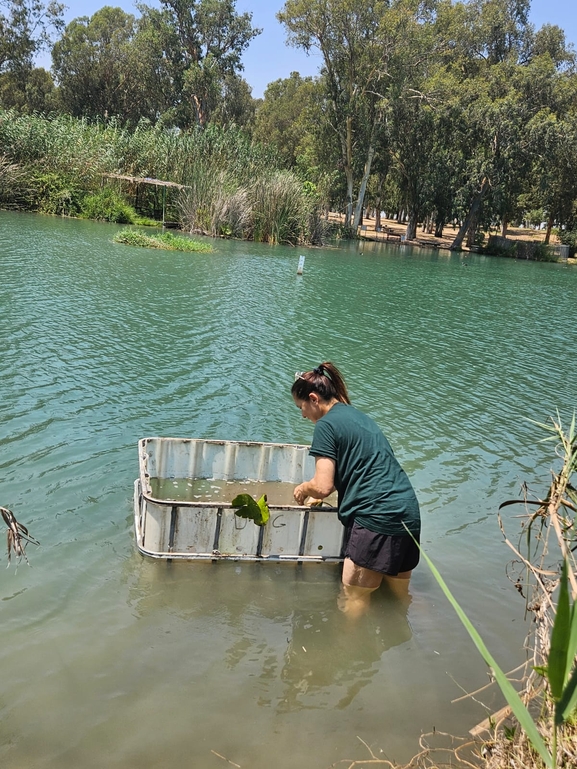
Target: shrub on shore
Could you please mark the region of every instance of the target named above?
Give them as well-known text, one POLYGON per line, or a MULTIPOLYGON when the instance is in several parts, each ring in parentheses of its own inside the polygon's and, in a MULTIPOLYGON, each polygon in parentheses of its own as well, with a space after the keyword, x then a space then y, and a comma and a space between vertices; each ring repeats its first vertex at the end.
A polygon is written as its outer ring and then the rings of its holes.
POLYGON ((82 202, 82 217, 85 218, 122 224, 134 224, 137 220, 137 214, 133 207, 128 204, 124 198, 111 188, 104 188, 99 192, 85 196, 82 202))
POLYGON ((577 229, 571 230, 564 230, 559 233, 559 238, 560 242, 564 245, 568 245, 570 249, 569 252, 569 256, 574 257, 577 251, 577 229))
POLYGON ((22 193, 22 188, 24 181, 24 173, 17 163, 13 163, 6 155, 0 155, 0 205, 5 206, 15 207, 15 199, 18 199, 22 193))

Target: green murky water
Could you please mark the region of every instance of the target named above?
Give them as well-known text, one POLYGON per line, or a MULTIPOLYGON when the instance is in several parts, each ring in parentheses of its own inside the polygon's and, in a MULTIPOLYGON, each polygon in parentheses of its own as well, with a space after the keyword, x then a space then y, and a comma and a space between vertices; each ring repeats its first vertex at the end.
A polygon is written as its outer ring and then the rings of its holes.
MULTIPOLYGON (((224 503, 230 504, 238 494, 249 494, 256 500, 266 494, 268 506, 296 506, 293 494, 296 484, 276 481, 224 481, 219 479, 161 478, 153 477, 149 480, 152 496, 158 499, 185 502, 201 503, 205 502, 213 504, 224 503)), ((325 499, 325 504, 337 504, 336 493, 325 499)))
MULTIPOLYGON (((406 602, 381 589, 367 616, 352 624, 338 611, 339 567, 326 564, 163 563, 141 558, 133 545, 132 486, 138 472, 137 441, 147 436, 309 443, 313 425, 301 419, 289 395, 294 373, 330 358, 344 370, 353 402, 379 421, 415 486, 423 509, 423 543, 501 664, 510 670, 522 660, 523 608, 505 573, 509 555, 498 529, 495 512, 501 502, 516 495, 523 480, 542 492, 554 461, 531 420, 543 421, 558 408, 567 420, 575 407, 577 328, 572 322, 577 304, 577 270, 565 267, 371 245, 307 251, 303 276, 297 276, 298 250, 218 241, 215 254, 177 254, 113 245, 114 226, 0 212, 1 326, 0 424, 2 439, 0 498, 42 543, 29 551, 31 566, 0 570, 0 762, 9 769, 223 767, 225 758, 246 769, 325 767, 340 759, 367 757, 364 741, 379 755, 402 762, 418 751, 418 735, 433 729, 462 734, 487 715, 477 701, 455 699, 487 682, 486 669, 424 565, 416 570, 406 602)), ((502 701, 490 690, 477 697, 496 710, 502 701)), ((507 508, 512 539, 519 524, 513 508, 507 508)))

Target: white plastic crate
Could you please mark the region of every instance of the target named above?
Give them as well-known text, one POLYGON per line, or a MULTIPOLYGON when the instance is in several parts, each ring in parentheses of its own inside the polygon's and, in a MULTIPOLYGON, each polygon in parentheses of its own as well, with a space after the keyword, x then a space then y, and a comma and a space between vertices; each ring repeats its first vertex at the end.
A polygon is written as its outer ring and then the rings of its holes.
POLYGON ((280 483, 296 485, 314 475, 314 459, 307 454, 309 447, 304 445, 154 437, 139 440, 139 477, 134 484, 134 514, 136 541, 139 551, 145 555, 160 559, 215 560, 340 561, 344 528, 338 519, 336 507, 325 504, 311 508, 285 502, 275 505, 274 494, 268 497, 270 519, 265 526, 256 526, 252 520, 237 517, 232 506, 232 493, 227 495, 224 483, 247 482, 280 483), (190 486, 201 478, 221 482, 214 500, 183 499, 180 493, 171 496, 171 481, 176 486, 184 481, 190 486))

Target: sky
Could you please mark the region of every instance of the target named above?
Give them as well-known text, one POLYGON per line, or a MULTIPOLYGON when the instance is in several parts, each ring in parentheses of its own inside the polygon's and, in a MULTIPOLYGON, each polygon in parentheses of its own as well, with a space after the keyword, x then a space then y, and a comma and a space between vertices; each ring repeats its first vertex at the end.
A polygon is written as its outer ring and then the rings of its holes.
MULTIPOLYGON (((308 56, 301 50, 287 46, 285 42, 286 37, 284 29, 275 18, 276 13, 285 5, 278 0, 237 0, 236 5, 237 12, 241 13, 248 12, 252 13, 252 26, 263 29, 262 34, 253 39, 243 58, 244 69, 243 76, 252 88, 252 97, 261 98, 268 84, 278 79, 287 78, 293 70, 305 76, 318 74, 321 62, 320 57, 314 54, 308 56)), ((577 0, 532 0, 531 5, 530 20, 538 30, 545 23, 555 24, 565 31, 567 40, 577 49, 577 0)), ((105 5, 120 7, 127 12, 138 15, 133 0, 60 0, 68 6, 65 15, 66 23, 80 16, 89 16, 105 5)), ((38 66, 50 67, 50 57, 44 56, 38 60, 38 66)), ((153 0, 143 0, 146 4, 157 5, 153 0)))

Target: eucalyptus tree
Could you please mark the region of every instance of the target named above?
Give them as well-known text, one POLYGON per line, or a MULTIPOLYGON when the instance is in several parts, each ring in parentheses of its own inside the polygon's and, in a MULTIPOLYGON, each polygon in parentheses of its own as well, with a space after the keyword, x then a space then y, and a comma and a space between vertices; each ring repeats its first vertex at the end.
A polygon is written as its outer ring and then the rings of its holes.
POLYGON ((52 0, 46 4, 38 0, 0 0, 0 106, 7 108, 13 107, 31 112, 35 110, 43 111, 51 106, 50 99, 54 86, 46 70, 34 67, 34 57, 42 50, 50 46, 54 36, 60 32, 63 27, 62 15, 65 6, 52 0))
POLYGON ((7 71, 28 70, 32 69, 34 56, 42 49, 50 45, 54 34, 63 28, 62 16, 65 6, 52 0, 46 4, 38 0, 0 0, 0 74, 7 71))
POLYGON ((526 208, 542 210, 547 223, 546 241, 548 243, 554 223, 561 227, 568 225, 572 226, 577 212, 577 73, 573 65, 567 66, 567 59, 553 61, 548 51, 532 60, 525 98, 533 98, 534 91, 544 96, 539 109, 528 123, 526 129, 531 165, 527 188, 522 201, 526 208))
POLYGON ((551 230, 556 222, 560 227, 572 223, 577 212, 577 59, 573 48, 567 45, 564 32, 558 26, 546 25, 536 33, 533 43, 523 98, 539 105, 539 109, 526 126, 531 165, 527 187, 523 199, 524 206, 542 210, 547 221, 546 242, 550 240, 551 230))
POLYGON ((552 229, 555 222, 559 227, 568 226, 573 229, 577 219, 577 106, 562 119, 551 113, 539 113, 531 122, 529 129, 532 145, 534 149, 532 169, 532 183, 527 201, 532 201, 535 208, 543 209, 547 224, 545 243, 549 242, 552 229))
POLYGON ((291 72, 289 77, 271 82, 266 88, 263 99, 257 109, 253 136, 256 140, 274 145, 287 168, 295 168, 302 153, 313 126, 308 121, 310 110, 319 93, 319 85, 313 81, 312 77, 303 77, 297 72, 291 72))
MULTIPOLYGON (((565 46, 563 31, 549 26, 536 33, 528 24, 525 39, 501 61, 479 61, 477 73, 463 87, 470 92, 474 91, 467 103, 470 128, 474 133, 470 163, 471 175, 467 183, 478 188, 472 196, 471 213, 482 198, 502 224, 502 233, 506 234, 508 222, 523 215, 521 204, 529 190, 539 187, 545 200, 551 197, 543 185, 551 184, 555 187, 554 177, 566 178, 566 150, 554 146, 555 136, 563 144, 565 132, 550 131, 552 119, 554 124, 564 123, 567 112, 575 107, 575 73, 573 52, 565 46), (546 138, 547 151, 538 143, 546 138), (548 160, 537 162, 540 157, 548 160)), ((455 242, 455 247, 460 247, 459 236, 463 235, 466 225, 474 223, 474 216, 469 216, 455 242)), ((550 210, 561 211, 558 195, 557 201, 550 210)), ((570 198, 573 188, 569 182, 565 188, 570 198)))
POLYGON ((220 90, 220 97, 211 113, 211 122, 222 127, 234 125, 252 134, 256 115, 257 101, 252 96, 252 89, 245 79, 233 72, 223 77, 220 90))
POLYGON ((531 47, 530 58, 533 59, 537 57, 548 56, 557 71, 562 72, 574 72, 577 61, 577 57, 573 46, 568 44, 564 30, 557 25, 545 24, 536 32, 531 47))
POLYGON ((135 94, 140 86, 139 73, 133 69, 130 50, 136 31, 136 18, 117 7, 104 6, 90 17, 85 16, 74 19, 67 26, 61 38, 55 44, 52 50, 52 69, 58 84, 61 109, 71 115, 101 118, 117 116, 123 120, 139 118, 142 114, 139 108, 133 105, 139 101, 135 94))
MULTIPOLYGON (((383 58, 383 47, 380 37, 380 22, 389 2, 375 2, 368 3, 364 0, 288 0, 277 17, 287 30, 289 43, 308 52, 315 48, 320 51, 323 60, 322 75, 331 112, 327 117, 340 149, 342 169, 346 179, 347 193, 345 225, 350 227, 352 220, 355 181, 354 177, 355 151, 357 152, 355 119, 366 99, 379 100, 385 73, 383 58)), ((369 174, 374 145, 370 145, 364 153, 369 174)))
MULTIPOLYGON (((439 0, 386 0, 368 3, 363 0, 289 0, 277 16, 287 29, 289 42, 308 51, 315 48, 320 51, 323 61, 321 72, 327 99, 331 106, 330 125, 340 148, 340 164, 346 179, 347 195, 345 223, 356 227, 360 220, 366 190, 376 156, 388 144, 383 139, 399 100, 417 103, 423 95, 419 88, 423 75, 434 56, 434 46, 422 46, 426 38, 431 43, 429 32, 439 0), (356 192, 356 206, 353 218, 356 192)), ((417 153, 412 162, 418 166, 423 157, 417 153)), ((405 124, 405 130, 411 130, 411 124, 405 124)))
POLYGON ((437 7, 436 30, 441 40, 443 66, 454 82, 448 96, 455 109, 460 109, 467 118, 460 122, 453 141, 460 147, 462 176, 456 183, 456 196, 463 204, 462 225, 452 245, 455 250, 460 248, 467 233, 471 237, 480 219, 483 205, 491 193, 495 204, 500 199, 501 217, 505 223, 511 215, 518 182, 524 171, 522 128, 532 113, 533 105, 521 102, 514 82, 519 76, 519 70, 528 58, 533 37, 533 28, 528 22, 529 0, 469 0, 469 2, 444 2, 437 7))
POLYGON ((432 206, 431 169, 430 165, 434 157, 435 125, 435 115, 433 109, 427 104, 421 104, 419 100, 398 99, 391 120, 391 151, 393 167, 399 190, 401 205, 408 215, 406 235, 407 240, 413 240, 416 236, 417 226, 424 214, 430 212, 432 206))
POLYGON ((391 18, 399 35, 389 62, 390 84, 385 102, 386 129, 392 172, 396 179, 400 204, 407 215, 406 239, 415 239, 418 222, 424 218, 433 216, 435 207, 435 186, 439 181, 439 153, 444 142, 450 144, 452 137, 447 130, 452 124, 445 120, 447 82, 443 75, 439 47, 443 39, 436 35, 434 5, 430 4, 417 12, 409 5, 399 6, 389 12, 385 20, 390 29, 391 18))
POLYGON ((55 86, 52 75, 43 68, 33 68, 21 73, 7 72, 0 74, 0 105, 6 109, 14 109, 21 113, 48 113, 56 110, 58 105, 55 86))
POLYGON ((195 125, 203 127, 210 121, 211 115, 225 96, 227 85, 231 85, 231 78, 238 77, 243 68, 241 57, 251 40, 262 31, 251 25, 252 13, 236 13, 234 0, 161 0, 160 8, 155 8, 142 4, 138 5, 142 18, 142 29, 154 29, 158 48, 158 58, 164 62, 169 73, 171 113, 176 124, 185 129, 195 125))

